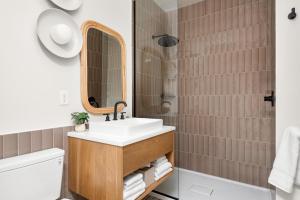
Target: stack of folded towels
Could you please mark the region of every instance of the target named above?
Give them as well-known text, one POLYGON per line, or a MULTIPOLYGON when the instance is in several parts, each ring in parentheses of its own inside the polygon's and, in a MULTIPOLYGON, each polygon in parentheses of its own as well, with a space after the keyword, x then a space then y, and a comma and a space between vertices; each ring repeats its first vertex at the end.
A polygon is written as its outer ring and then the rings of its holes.
POLYGON ((124 180, 124 181, 123 200, 134 200, 138 198, 142 193, 144 193, 146 186, 145 182, 143 180, 143 175, 140 173, 134 173, 132 174, 127 176, 124 180))
POLYGON ((155 168, 155 181, 159 180, 161 178, 173 170, 172 168, 172 164, 167 160, 166 156, 162 156, 164 157, 161 157, 155 161, 150 164, 155 168))

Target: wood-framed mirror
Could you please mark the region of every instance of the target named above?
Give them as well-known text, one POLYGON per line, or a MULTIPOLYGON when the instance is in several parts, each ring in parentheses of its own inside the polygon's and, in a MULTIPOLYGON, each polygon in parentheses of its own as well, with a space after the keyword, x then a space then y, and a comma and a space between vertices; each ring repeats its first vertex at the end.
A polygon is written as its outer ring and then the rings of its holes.
MULTIPOLYGON (((116 102, 121 100, 126 101, 126 59, 125 44, 121 35, 105 25, 90 20, 85 22, 82 26, 83 40, 83 47, 81 53, 81 98, 84 108, 89 112, 93 114, 98 114, 113 113, 114 109, 114 105, 116 102)), ((123 105, 118 105, 118 112, 121 112, 123 105)))

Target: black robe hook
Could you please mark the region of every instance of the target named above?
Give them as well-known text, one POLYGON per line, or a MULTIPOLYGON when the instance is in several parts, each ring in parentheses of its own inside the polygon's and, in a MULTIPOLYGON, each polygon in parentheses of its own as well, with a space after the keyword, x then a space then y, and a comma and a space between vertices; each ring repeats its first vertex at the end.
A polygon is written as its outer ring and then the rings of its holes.
POLYGON ((288 16, 288 19, 292 20, 296 18, 297 15, 294 7, 293 9, 292 7, 291 12, 288 16))

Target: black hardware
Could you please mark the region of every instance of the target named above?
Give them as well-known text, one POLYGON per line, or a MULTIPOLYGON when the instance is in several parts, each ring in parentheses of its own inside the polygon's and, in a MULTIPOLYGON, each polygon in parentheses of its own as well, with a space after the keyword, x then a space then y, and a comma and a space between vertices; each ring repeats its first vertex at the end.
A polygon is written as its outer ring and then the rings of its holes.
POLYGON ((125 118, 124 114, 127 112, 121 112, 121 118, 119 119, 124 120, 125 118))
POLYGON ((106 115, 106 120, 104 121, 110 121, 110 114, 108 113, 102 115, 106 115))
POLYGON ((268 101, 271 102, 272 108, 275 104, 275 95, 274 91, 272 91, 271 96, 266 96, 264 97, 264 101, 268 101))
POLYGON ((95 98, 92 96, 88 98, 88 100, 91 106, 96 107, 94 108, 99 108, 99 105, 95 98))
POLYGON ((288 19, 292 20, 296 18, 297 16, 295 9, 296 8, 292 8, 291 11, 292 12, 288 15, 288 19))
POLYGON ((127 107, 127 103, 124 101, 119 101, 115 103, 114 108, 114 115, 113 120, 118 120, 117 117, 117 109, 119 104, 123 104, 126 108, 127 107))
POLYGON ((153 35, 152 38, 153 39, 159 38, 158 43, 160 46, 165 47, 171 47, 177 45, 179 43, 179 39, 175 37, 168 34, 162 34, 158 35, 153 35))

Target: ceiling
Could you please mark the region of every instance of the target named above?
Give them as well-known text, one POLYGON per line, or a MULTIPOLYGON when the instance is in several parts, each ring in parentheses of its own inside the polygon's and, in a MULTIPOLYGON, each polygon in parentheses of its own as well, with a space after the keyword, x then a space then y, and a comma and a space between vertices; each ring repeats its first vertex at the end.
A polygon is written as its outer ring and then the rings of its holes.
POLYGON ((202 1, 204 0, 177 0, 179 1, 175 0, 154 0, 158 6, 159 5, 163 10, 167 11, 176 10, 178 8, 180 8, 188 6, 194 4, 198 2, 202 1))

